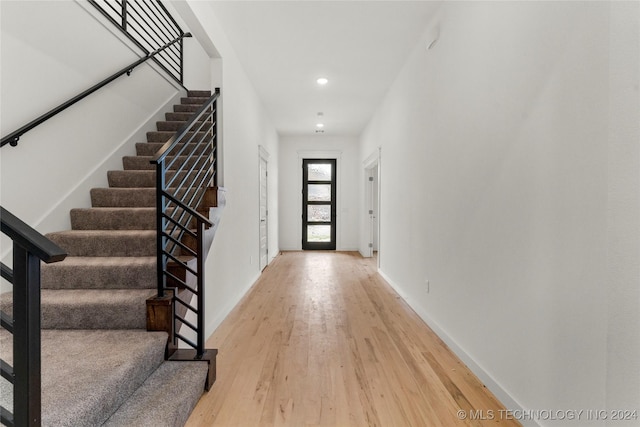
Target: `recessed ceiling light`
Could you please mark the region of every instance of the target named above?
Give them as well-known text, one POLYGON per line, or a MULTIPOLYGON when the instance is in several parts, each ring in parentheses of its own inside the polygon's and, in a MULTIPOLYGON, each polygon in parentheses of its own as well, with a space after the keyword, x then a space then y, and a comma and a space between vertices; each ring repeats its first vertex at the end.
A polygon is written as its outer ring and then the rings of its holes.
POLYGON ((324 124, 322 123, 317 123, 316 126, 318 128, 323 128, 324 126, 324 124))
POLYGON ((317 84, 322 85, 326 85, 328 83, 328 79, 323 77, 317 79, 317 84))

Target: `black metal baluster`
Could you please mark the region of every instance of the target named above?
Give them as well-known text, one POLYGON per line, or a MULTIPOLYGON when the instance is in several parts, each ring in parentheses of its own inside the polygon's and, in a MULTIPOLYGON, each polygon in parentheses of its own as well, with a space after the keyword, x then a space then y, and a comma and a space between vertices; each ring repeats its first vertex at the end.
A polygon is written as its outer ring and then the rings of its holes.
POLYGON ((128 31, 127 18, 127 8, 128 0, 123 0, 122 3, 122 28, 125 32, 128 31))
POLYGON ((204 312, 204 300, 205 296, 204 287, 205 283, 204 278, 205 274, 204 269, 204 242, 205 224, 198 219, 197 224, 198 228, 197 235, 197 246, 198 250, 197 265, 198 276, 197 285, 197 307, 198 311, 197 322, 197 343, 196 356, 199 360, 204 354, 205 349, 204 312))
POLYGON ((14 270, 14 333, 13 337, 14 347, 14 355, 19 356, 14 358, 14 425, 19 426, 41 426, 41 346, 40 315, 40 259, 20 245, 14 242, 13 248, 14 270))
POLYGON ((156 184, 157 234, 157 238, 156 242, 157 246, 157 263, 158 297, 165 297, 166 279, 164 272, 166 268, 166 262, 164 254, 164 246, 165 242, 164 231, 168 221, 164 218, 165 210, 164 192, 165 184, 164 163, 164 159, 157 163, 156 172, 156 184))
POLYGON ((179 45, 180 68, 180 82, 184 84, 184 45, 182 41, 182 39, 179 45))

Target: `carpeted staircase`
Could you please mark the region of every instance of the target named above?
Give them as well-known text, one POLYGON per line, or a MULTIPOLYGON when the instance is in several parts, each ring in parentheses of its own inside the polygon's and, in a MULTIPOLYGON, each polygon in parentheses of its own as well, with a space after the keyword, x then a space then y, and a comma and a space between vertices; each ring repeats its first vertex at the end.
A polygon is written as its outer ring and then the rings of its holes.
MULTIPOLYGON (((51 233, 46 236, 69 253, 63 262, 42 265, 42 426, 183 426, 203 391, 208 366, 206 362, 173 362, 164 360, 167 332, 146 332, 146 299, 156 294, 155 169, 149 162, 166 141, 180 128, 212 93, 205 91, 191 91, 173 111, 166 114, 166 121, 157 123, 157 131, 147 133, 148 142, 136 144, 137 156, 123 157, 124 170, 108 172, 109 188, 91 189, 92 208, 71 210, 71 230, 51 233)), ((12 363, 12 336, 0 327, 0 355, 7 362, 12 363)), ((2 405, 12 409, 12 386, 2 378, 0 385, 2 405)), ((1 296, 1 309, 10 314, 12 310, 12 293, 1 296)))

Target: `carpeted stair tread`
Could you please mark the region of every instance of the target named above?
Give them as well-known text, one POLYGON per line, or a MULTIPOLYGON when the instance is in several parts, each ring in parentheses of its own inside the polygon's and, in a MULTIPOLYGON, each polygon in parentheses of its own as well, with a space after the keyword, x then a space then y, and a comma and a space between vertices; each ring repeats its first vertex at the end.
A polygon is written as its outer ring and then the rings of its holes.
POLYGON ((156 209, 151 207, 100 207, 98 208, 82 208, 72 209, 70 213, 71 219, 71 227, 75 230, 151 230, 156 229, 156 209))
POLYGON ((156 232, 153 230, 70 230, 51 233, 45 235, 51 240, 67 252, 69 256, 106 256, 125 257, 154 256, 156 253, 156 232))
MULTIPOLYGON (((165 121, 160 121, 156 122, 156 126, 158 131, 170 131, 177 132, 191 119, 192 113, 167 113, 167 116, 171 117, 172 119, 167 118, 165 121), (169 116, 169 114, 185 114, 185 116, 169 116)), ((205 119, 208 123, 204 125, 204 130, 211 126, 211 121, 210 116, 206 115, 199 118, 197 122, 198 128, 205 119)))
POLYGON ((183 427, 202 393, 207 372, 207 363, 198 361, 190 362, 169 362, 162 364, 133 395, 130 399, 121 406, 104 425, 104 427, 121 427, 126 426, 149 427, 183 427), (167 391, 171 392, 171 398, 167 398, 167 391))
MULTIPOLYGON (((107 175, 109 186, 112 188, 147 188, 156 186, 156 170, 114 170, 112 171, 108 171, 107 175)), ((184 170, 179 172, 169 170, 165 175, 165 182, 169 183, 177 173, 178 177, 176 183, 179 183, 186 176, 187 172, 184 170)), ((199 172, 193 170, 192 175, 194 176, 199 172)), ((200 164, 203 164, 202 159, 200 164)))
POLYGON ((156 269, 157 261, 155 256, 147 257, 68 257, 62 262, 41 265, 41 289, 154 289, 157 285, 157 273, 156 269))
MULTIPOLYGON (((149 332, 141 330, 42 330, 42 427, 53 427, 101 426, 163 362, 167 334, 163 332, 149 332)), ((0 328, 0 357, 12 365, 12 335, 0 328)))
POLYGON ((91 200, 92 207, 156 207, 156 188, 94 188, 90 190, 91 200))
POLYGON ((122 158, 123 170, 156 170, 156 165, 151 163, 151 160, 155 157, 152 155, 138 155, 134 156, 125 156, 122 158))
POLYGON ((185 112, 192 113, 196 112, 200 109, 201 105, 197 105, 179 104, 175 104, 173 108, 174 112, 185 112))
MULTIPOLYGON (((13 384, 3 377, 5 376, 0 376, 0 406, 9 410, 13 413, 13 384)), ((5 426, 5 424, 0 422, 0 426, 5 426)))
MULTIPOLYGON (((146 300, 158 292, 153 289, 42 289, 41 293, 41 329, 146 329, 146 300)), ((13 310, 13 292, 8 292, 0 295, 0 305, 5 313, 12 315, 13 310)))
MULTIPOLYGON (((193 112, 167 112, 169 113, 165 113, 165 120, 168 121, 185 122, 189 121, 192 117, 193 116, 193 112)), ((207 116, 205 117, 201 117, 198 121, 200 122, 205 120, 209 120, 211 119, 207 116)))
POLYGON ((191 119, 192 115, 191 113, 187 113, 185 112, 181 113, 175 112, 168 112, 166 113, 165 114, 165 120, 168 121, 175 121, 186 122, 191 119))
MULTIPOLYGON (((136 143, 136 152, 138 156, 153 156, 163 147, 165 143, 155 142, 149 142, 145 143, 136 143)), ((199 154, 203 151, 204 147, 195 147, 198 145, 194 143, 189 143, 185 149, 184 153, 190 153, 199 154)))
MULTIPOLYGON (((147 156, 139 155, 137 156, 127 156, 123 157, 123 166, 124 170, 156 170, 156 165, 151 163, 151 160, 155 157, 151 156, 147 156)), ((176 169, 178 165, 183 163, 186 161, 189 166, 193 165, 198 158, 192 158, 187 161, 187 156, 178 156, 178 160, 171 166, 171 169, 176 169)), ((166 159, 167 162, 172 161, 176 156, 167 156, 166 159)), ((189 152, 185 150, 185 154, 188 154, 189 152)))
POLYGON ((201 105, 205 103, 209 98, 210 96, 208 97, 182 97, 180 101, 182 105, 201 105))
POLYGON ((109 187, 116 188, 136 188, 155 187, 155 178, 156 174, 155 170, 116 170, 112 171, 108 171, 107 176, 109 187))
MULTIPOLYGON (((176 134, 174 131, 151 131, 146 133, 148 143, 149 142, 160 142, 164 143, 168 141, 172 137, 176 134)), ((204 138, 206 132, 201 131, 196 134, 194 138, 194 143, 204 138)), ((191 138, 194 134, 194 132, 187 132, 186 134, 187 138, 191 138)))
POLYGON ((156 126, 158 131, 171 131, 175 133, 177 131, 185 125, 185 122, 181 121, 160 121, 156 123, 156 126))
POLYGON ((208 98, 212 96, 212 92, 209 90, 190 90, 186 93, 188 97, 197 97, 208 98))
POLYGON ((136 151, 136 155, 149 156, 155 156, 156 154, 165 144, 164 142, 139 142, 135 144, 136 151))

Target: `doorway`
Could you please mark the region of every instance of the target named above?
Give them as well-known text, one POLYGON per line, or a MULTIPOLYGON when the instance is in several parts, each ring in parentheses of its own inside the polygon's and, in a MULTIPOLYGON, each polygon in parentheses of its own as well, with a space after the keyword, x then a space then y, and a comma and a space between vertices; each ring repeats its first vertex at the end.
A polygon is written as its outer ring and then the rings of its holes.
POLYGON ((303 159, 302 222, 302 250, 336 250, 336 184, 337 180, 336 173, 336 159, 303 159))
POLYGON ((260 271, 264 270, 269 263, 268 252, 268 160, 268 154, 263 149, 260 150, 259 167, 260 178, 259 187, 259 262, 260 271))
POLYGON ((377 256, 378 250, 378 229, 379 231, 378 220, 379 203, 378 198, 378 166, 377 164, 370 170, 369 189, 371 199, 371 203, 369 211, 369 226, 370 234, 371 252, 370 256, 377 256))
POLYGON ((381 159, 381 149, 379 148, 363 162, 364 170, 364 205, 362 233, 360 252, 364 257, 375 257, 378 268, 380 265, 380 258, 379 254, 380 242, 380 232, 381 226, 380 217, 381 159))

